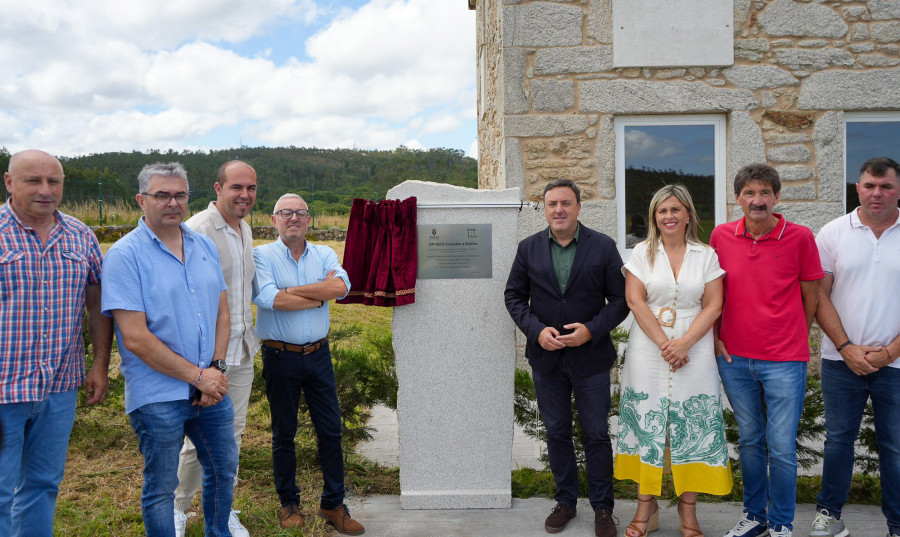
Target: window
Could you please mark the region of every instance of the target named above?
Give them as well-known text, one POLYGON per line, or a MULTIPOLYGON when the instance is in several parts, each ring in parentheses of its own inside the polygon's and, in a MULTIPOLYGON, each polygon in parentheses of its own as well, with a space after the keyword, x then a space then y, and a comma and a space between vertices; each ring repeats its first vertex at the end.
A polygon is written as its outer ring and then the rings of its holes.
POLYGON ((845 176, 846 180, 845 201, 845 212, 849 212, 859 206, 859 200, 855 185, 859 179, 859 170, 864 162, 870 158, 879 157, 889 157, 895 160, 900 159, 900 112, 885 112, 845 113, 845 176))
POLYGON ((627 251, 646 236, 647 221, 650 199, 663 184, 683 183, 691 193, 700 220, 698 230, 701 240, 707 242, 714 226, 726 222, 725 165, 725 116, 709 115, 690 116, 620 116, 615 118, 616 146, 617 244, 624 257, 630 255, 627 251))

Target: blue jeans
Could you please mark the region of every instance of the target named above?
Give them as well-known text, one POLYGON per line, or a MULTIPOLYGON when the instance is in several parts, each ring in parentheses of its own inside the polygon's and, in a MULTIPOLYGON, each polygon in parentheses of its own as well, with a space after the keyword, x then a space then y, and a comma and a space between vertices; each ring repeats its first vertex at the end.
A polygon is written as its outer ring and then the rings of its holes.
POLYGON ((0 491, 0 535, 15 537, 23 536, 52 537, 58 486, 63 478, 69 437, 74 421, 78 390, 71 390, 66 392, 50 394, 44 401, 23 403, 0 404, 0 491))
POLYGON ((882 508, 891 534, 900 534, 900 428, 900 369, 886 367, 874 373, 862 376, 857 375, 850 370, 843 361, 822 360, 822 390, 824 399, 826 436, 824 454, 822 489, 817 499, 817 509, 824 508, 839 519, 849 490, 854 466, 854 445, 858 435, 862 416, 867 401, 871 396, 874 413, 875 429, 879 451, 882 495, 882 508))
POLYGON ((783 362, 752 359, 731 355, 733 362, 727 363, 721 355, 717 357, 718 367, 723 386, 738 423, 739 435, 739 456, 743 481, 744 511, 750 519, 773 526, 785 526, 791 530, 795 512, 797 469, 796 442, 798 425, 802 412, 806 388, 807 362, 791 361, 783 362))
POLYGON ((146 536, 151 537, 169 537, 174 535, 174 492, 178 482, 177 472, 184 435, 188 436, 196 447, 197 456, 202 468, 202 504, 205 521, 205 536, 210 537, 230 537, 228 522, 232 506, 234 480, 237 470, 238 454, 233 434, 233 405, 227 394, 220 403, 210 407, 192 406, 190 399, 146 404, 133 411, 129 416, 131 425, 137 435, 139 448, 145 460, 141 504, 146 536))
POLYGON ((299 505, 300 490, 296 483, 295 435, 297 430, 300 397, 303 392, 317 437, 319 463, 323 476, 323 491, 319 505, 324 509, 335 509, 343 503, 345 494, 343 457, 341 440, 342 424, 336 391, 334 371, 329 347, 326 342, 318 351, 305 355, 289 351, 276 349, 263 345, 262 350, 264 379, 271 412, 273 464, 275 486, 282 506, 299 505))
POLYGON ((573 392, 581 426, 583 432, 588 486, 588 494, 591 506, 595 509, 607 509, 612 511, 614 506, 612 452, 611 442, 608 432, 608 417, 610 405, 610 377, 608 371, 588 376, 581 376, 572 371, 567 360, 563 358, 551 373, 532 372, 539 410, 547 431, 547 445, 550 468, 556 482, 556 501, 575 509, 578 496, 578 474, 573 441, 573 420, 571 405, 573 392))

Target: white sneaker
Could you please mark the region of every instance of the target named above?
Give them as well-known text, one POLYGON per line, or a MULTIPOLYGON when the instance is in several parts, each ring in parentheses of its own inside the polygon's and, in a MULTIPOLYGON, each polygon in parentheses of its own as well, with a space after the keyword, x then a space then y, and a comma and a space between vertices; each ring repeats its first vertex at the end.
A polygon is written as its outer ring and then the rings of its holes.
POLYGON ((769 537, 792 537, 792 531, 782 524, 781 526, 775 526, 769 529, 769 537))
POLYGON ((233 537, 250 537, 248 530, 242 525, 237 515, 241 512, 239 511, 232 510, 230 514, 228 525, 230 531, 233 537))
POLYGON ((831 516, 827 509, 820 509, 817 513, 812 525, 812 529, 809 534, 809 537, 847 537, 849 533, 843 521, 831 516))
POLYGON ((184 537, 186 529, 186 524, 188 517, 186 513, 176 508, 174 511, 174 517, 175 533, 176 537, 184 537))
POLYGON ((726 533, 724 537, 762 537, 768 535, 769 533, 767 526, 747 517, 745 512, 734 528, 726 533))

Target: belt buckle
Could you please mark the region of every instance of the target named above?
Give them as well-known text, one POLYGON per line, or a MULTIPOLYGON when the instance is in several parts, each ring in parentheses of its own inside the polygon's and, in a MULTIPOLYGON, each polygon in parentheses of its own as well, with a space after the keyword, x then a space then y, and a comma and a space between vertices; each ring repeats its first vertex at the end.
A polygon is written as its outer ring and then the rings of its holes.
POLYGON ((677 317, 677 313, 676 310, 670 307, 661 307, 657 315, 657 320, 659 325, 665 327, 673 327, 677 317), (669 319, 666 313, 672 317, 669 319), (664 316, 666 318, 664 321, 664 316))

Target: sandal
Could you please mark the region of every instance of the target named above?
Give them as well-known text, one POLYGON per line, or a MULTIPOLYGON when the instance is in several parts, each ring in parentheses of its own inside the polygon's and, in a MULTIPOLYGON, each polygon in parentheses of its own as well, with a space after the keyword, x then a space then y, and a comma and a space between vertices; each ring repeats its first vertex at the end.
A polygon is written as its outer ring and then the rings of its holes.
POLYGON ((637 499, 639 503, 646 503, 653 502, 654 506, 653 512, 644 520, 639 520, 635 518, 628 525, 625 532, 625 537, 644 537, 649 533, 659 529, 659 509, 655 498, 648 500, 637 499), (641 530, 636 524, 643 524, 645 529, 641 530))
POLYGON ((689 527, 684 525, 682 518, 681 509, 682 504, 690 506, 696 506, 696 502, 689 502, 680 499, 677 508, 679 519, 679 528, 682 533, 684 537, 704 537, 703 533, 699 528, 695 528, 689 527))

